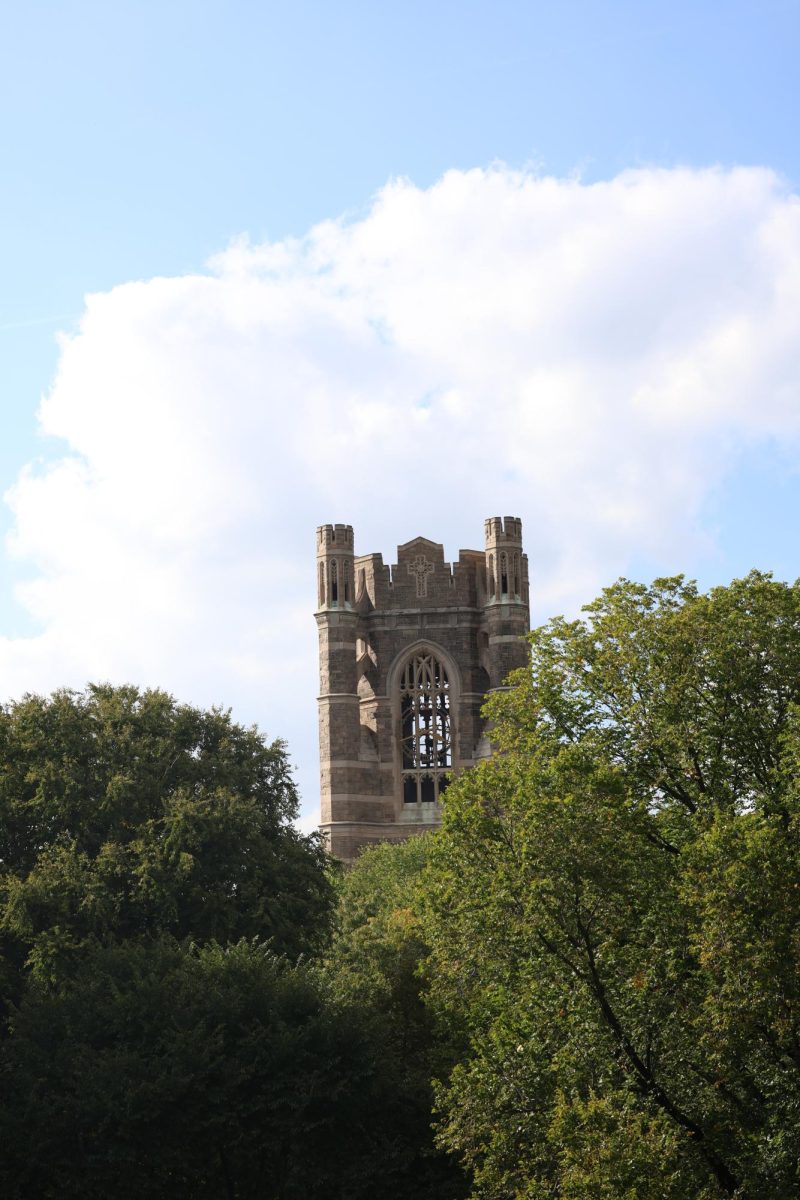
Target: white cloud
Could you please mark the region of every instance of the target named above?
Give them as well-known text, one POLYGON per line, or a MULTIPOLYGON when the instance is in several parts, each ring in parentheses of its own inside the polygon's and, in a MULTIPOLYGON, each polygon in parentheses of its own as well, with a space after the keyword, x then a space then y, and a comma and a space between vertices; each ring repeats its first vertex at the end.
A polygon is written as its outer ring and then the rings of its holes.
POLYGON ((419 533, 444 541, 447 555, 480 543, 484 516, 509 512, 523 516, 539 615, 575 607, 637 559, 678 567, 708 539, 698 516, 711 489, 755 441, 795 446, 800 438, 800 204, 767 169, 637 170, 593 186, 499 169, 450 172, 427 191, 398 180, 383 188, 362 220, 325 222, 301 238, 256 247, 242 240, 214 259, 207 275, 133 282, 88 298, 78 334, 63 341, 58 375, 40 410, 42 429, 65 440, 64 459, 45 469, 25 469, 7 498, 16 521, 8 549, 32 570, 18 597, 42 627, 38 637, 0 640, 0 677, 8 694, 101 678, 163 685, 188 700, 231 703, 236 715, 289 738, 302 772, 309 811, 315 804, 314 526, 328 520, 352 522, 359 551, 379 549, 390 559, 395 545, 419 533))

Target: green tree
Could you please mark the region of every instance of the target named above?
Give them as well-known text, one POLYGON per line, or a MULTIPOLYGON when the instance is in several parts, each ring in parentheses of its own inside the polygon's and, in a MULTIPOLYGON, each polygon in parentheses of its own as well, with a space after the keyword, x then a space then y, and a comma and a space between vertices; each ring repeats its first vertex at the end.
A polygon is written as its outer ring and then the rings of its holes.
POLYGON ((352 867, 339 876, 335 935, 328 958, 328 969, 338 993, 346 1000, 352 1000, 385 1013, 398 1052, 407 1059, 418 1053, 426 1054, 432 1042, 432 1017, 422 998, 421 977, 428 954, 417 909, 417 886, 430 852, 427 837, 413 837, 401 843, 381 843, 363 851, 352 867))
POLYGON ((162 937, 88 949, 58 990, 34 978, 13 1018, 13 1035, 0 1046, 4 1099, 0 1112, 0 1189, 11 1200, 79 1197, 83 1200, 230 1197, 276 1200, 370 1200, 377 1195, 395 1200, 434 1195, 420 1186, 417 1146, 406 1139, 407 1101, 397 1087, 358 1008, 337 1002, 313 967, 290 964, 254 942, 187 948, 162 937))
POLYGON ((450 1165, 431 1145, 429 1081, 411 1038, 429 1021, 412 976, 417 953, 398 938, 380 962, 399 981, 408 976, 406 1056, 387 1009, 401 1000, 379 1001, 379 988, 356 986, 340 934, 341 971, 321 967, 317 957, 330 944, 335 886, 319 837, 302 837, 290 824, 298 806, 285 748, 233 723, 227 713, 180 706, 162 692, 103 686, 23 700, 0 711, 0 936, 4 1017, 0 1039, 0 1191, 9 1197, 212 1196, 402 1200, 453 1195, 450 1165), (402 964, 390 965, 394 947, 401 951, 402 964))
POLYGON ((532 669, 519 672, 488 707, 503 754, 449 789, 442 836, 433 839, 425 883, 427 940, 432 952, 430 974, 437 1003, 467 1026, 471 1048, 439 1093, 441 1142, 476 1170, 476 1195, 488 1197, 742 1197, 783 1200, 800 1194, 796 1148, 800 1139, 800 808, 797 782, 800 757, 800 590, 757 573, 703 596, 679 577, 644 587, 622 581, 604 592, 579 622, 553 621, 532 636, 532 669))
MULTIPOLYGON (((325 963, 325 973, 337 1001, 360 1012, 363 1029, 367 1029, 398 1104, 395 1135, 398 1146, 404 1146, 413 1167, 401 1196, 418 1200, 455 1200, 468 1194, 468 1179, 455 1160, 435 1148, 432 1128, 433 1078, 448 1073, 462 1047, 454 1026, 447 1027, 424 1000, 429 954, 419 915, 419 882, 430 853, 431 837, 425 834, 397 844, 383 843, 363 851, 353 866, 339 876, 339 900, 334 938, 325 963)), ((385 1195, 383 1181, 377 1191, 385 1195)))
POLYGON ((297 797, 284 744, 266 743, 256 730, 237 726, 226 712, 181 706, 163 692, 93 685, 84 694, 62 691, 49 698, 32 696, 0 710, 0 946, 6 966, 6 996, 20 985, 20 971, 28 968, 53 981, 86 946, 163 933, 200 942, 258 937, 292 957, 314 950, 328 939, 332 895, 319 838, 301 836, 290 823, 297 812, 297 797))

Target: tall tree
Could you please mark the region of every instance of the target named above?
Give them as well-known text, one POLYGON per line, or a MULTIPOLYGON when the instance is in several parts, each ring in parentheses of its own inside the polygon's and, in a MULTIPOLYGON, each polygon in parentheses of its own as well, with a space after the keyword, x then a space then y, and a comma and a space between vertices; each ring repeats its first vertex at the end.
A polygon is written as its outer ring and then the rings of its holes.
POLYGON ((659 580, 648 588, 623 581, 603 593, 579 622, 555 620, 532 636, 532 662, 489 707, 502 754, 449 789, 442 836, 434 840, 426 882, 427 924, 436 1000, 469 1027, 470 1051, 440 1093, 442 1142, 476 1169, 476 1194, 488 1197, 739 1197, 780 1200, 800 1194, 796 1148, 800 1137, 800 723, 800 590, 757 573, 703 596, 681 579, 659 580))
POLYGON ((297 796, 284 744, 265 742, 258 732, 235 724, 227 712, 179 705, 164 692, 91 685, 84 694, 62 691, 49 698, 34 696, 0 709, 0 944, 7 967, 7 986, 24 965, 53 980, 83 946, 163 933, 200 942, 257 937, 293 957, 322 945, 328 936, 332 897, 319 838, 301 836, 291 823, 297 811, 297 796))

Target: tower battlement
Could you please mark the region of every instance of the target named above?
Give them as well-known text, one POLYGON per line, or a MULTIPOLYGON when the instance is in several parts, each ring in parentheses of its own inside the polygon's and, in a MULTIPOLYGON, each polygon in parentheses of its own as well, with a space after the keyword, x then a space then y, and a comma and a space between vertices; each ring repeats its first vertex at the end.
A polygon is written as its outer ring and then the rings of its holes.
POLYGON ((454 775, 491 753, 482 706, 487 694, 502 685, 509 671, 529 660, 524 636, 529 628, 527 557, 522 553, 522 524, 518 517, 492 517, 485 522, 486 550, 460 550, 457 562, 445 561, 443 544, 419 536, 398 546, 396 563, 385 565, 380 553, 355 555, 352 525, 322 525, 317 530, 318 596, 317 619, 320 643, 320 762, 322 830, 334 855, 351 862, 363 846, 379 840, 399 840, 439 825, 442 797, 454 775))
POLYGON ((509 516, 502 517, 493 517, 486 520, 484 524, 485 532, 485 540, 487 548, 491 545, 510 544, 521 547, 522 539, 522 524, 521 519, 509 516))
POLYGON ((354 544, 353 526, 344 524, 325 524, 317 528, 317 553, 339 551, 352 552, 354 544))

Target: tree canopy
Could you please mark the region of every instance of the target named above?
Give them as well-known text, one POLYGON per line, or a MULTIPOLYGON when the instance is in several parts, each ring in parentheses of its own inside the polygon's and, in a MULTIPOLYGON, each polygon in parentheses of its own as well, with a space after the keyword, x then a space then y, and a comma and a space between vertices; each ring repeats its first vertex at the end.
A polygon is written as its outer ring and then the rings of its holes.
POLYGON ((378 889, 387 932, 391 895, 402 903, 403 871, 338 881, 317 836, 303 837, 292 825, 297 800, 285 748, 233 723, 227 713, 180 706, 164 693, 95 685, 83 693, 30 698, 0 710, 0 1081, 0 1192, 9 1198, 200 1197, 363 1200, 455 1199, 465 1194, 462 1172, 432 1145, 429 1055, 436 1042, 416 982, 417 947, 396 936, 377 971, 368 971, 357 933, 378 889), (336 946, 330 946, 336 895, 341 905, 336 946))
POLYGON ((291 825, 296 799, 285 748, 233 723, 228 715, 180 706, 162 693, 103 687, 23 701, 0 710, 0 962, 1 1189, 8 1196, 200 1196, 417 1200, 766 1200, 800 1198, 800 590, 757 573, 703 595, 681 578, 609 587, 575 622, 555 619, 531 635, 531 660, 487 706, 498 754, 448 788, 441 832, 368 851, 347 874, 333 872, 316 837, 304 838, 291 825))
POLYGON ((233 722, 228 713, 180 705, 163 692, 91 685, 86 692, 31 696, 0 710, 0 956, 3 1010, 0 1031, 2 1190, 8 1196, 260 1195, 265 1180, 275 1196, 304 1196, 347 1167, 342 1158, 325 1160, 323 1147, 351 1145, 339 1115, 363 1120, 359 1098, 380 1088, 367 1043, 341 1009, 328 1005, 319 979, 294 961, 328 944, 334 896, 321 843, 293 828, 298 802, 285 747, 233 722), (302 1141, 313 1127, 320 1152, 312 1162, 302 1141))
POLYGON ((293 957, 325 943, 333 899, 318 838, 301 836, 291 823, 297 812, 297 795, 284 745, 234 723, 227 712, 180 705, 164 692, 91 685, 84 694, 59 691, 51 697, 30 696, 0 710, 0 939, 6 962, 57 975, 61 964, 89 944, 162 934, 202 942, 257 937, 293 957))
POLYGON ((34 979, 13 1019, 13 1034, 2 1049, 4 1095, 0 1113, 0 1187, 4 1196, 57 1198, 227 1197, 303 1200, 313 1197, 371 1200, 377 1194, 395 1200, 448 1194, 423 1186, 430 1172, 420 1146, 420 1119, 395 1071, 382 1061, 380 1045, 358 1007, 337 1001, 314 968, 292 964, 254 942, 186 948, 167 938, 136 940, 88 950, 58 991, 34 979))
MULTIPOLYGON (((434 1009, 425 1003, 430 953, 425 939, 419 909, 419 882, 431 850, 432 838, 426 835, 397 844, 381 843, 364 851, 352 867, 340 877, 335 935, 323 966, 336 1000, 359 1011, 362 1029, 368 1030, 386 1078, 391 1079, 399 1105, 394 1126, 395 1144, 405 1149, 411 1164, 404 1195, 420 1200, 458 1200, 468 1194, 469 1180, 454 1158, 435 1146, 432 1127, 433 1079, 449 1072, 463 1047, 456 1021, 440 1022, 434 1009)), ((379 1190, 384 1194, 385 1180, 379 1190)))
POLYGON ((475 1169, 478 1197, 665 1198, 736 1196, 780 1200, 800 1194, 797 1147, 800 1142, 800 721, 800 590, 757 573, 704 595, 678 577, 645 587, 622 581, 604 592, 579 621, 554 620, 532 635, 532 669, 518 672, 488 706, 502 754, 453 784, 423 883, 435 1000, 469 1028, 470 1050, 439 1089, 441 1142, 475 1169))

